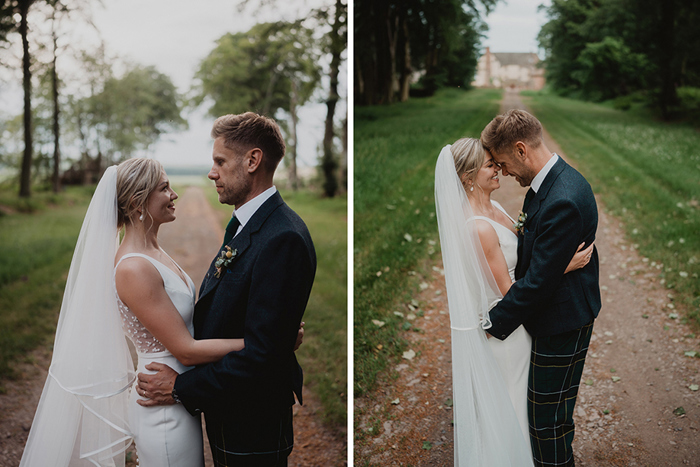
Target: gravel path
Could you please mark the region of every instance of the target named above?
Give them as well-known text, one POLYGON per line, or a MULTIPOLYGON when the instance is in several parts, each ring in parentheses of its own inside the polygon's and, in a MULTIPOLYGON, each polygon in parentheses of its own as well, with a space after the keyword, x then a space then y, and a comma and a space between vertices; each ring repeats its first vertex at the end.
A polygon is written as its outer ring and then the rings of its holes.
MULTIPOLYGON (((176 203, 177 222, 162 226, 159 235, 160 244, 191 277, 198 289, 212 259, 217 252, 224 233, 221 216, 209 204, 201 187, 191 186, 185 189, 176 203)), ((39 349, 28 356, 27 363, 21 363, 19 370, 23 376, 18 380, 4 383, 8 393, 0 395, 0 467, 18 466, 46 376, 51 356, 49 350, 39 349)), ((294 405, 295 447, 289 459, 289 466, 330 466, 345 465, 345 438, 327 429, 320 421, 320 404, 313 394, 304 390, 304 406, 294 405)), ((206 466, 212 466, 211 454, 207 443, 205 447, 206 466)), ((134 453, 128 466, 136 466, 136 457, 134 453)))
MULTIPOLYGON (((700 383, 700 359, 686 356, 686 351, 700 351, 700 341, 680 319, 674 318, 673 298, 659 281, 658 272, 663 266, 641 256, 624 237, 619 220, 607 215, 599 201, 600 219, 596 244, 601 258, 601 283, 603 306, 595 325, 575 413, 576 431, 574 448, 577 466, 700 466, 700 392, 688 388, 700 383)), ((377 391, 355 401, 356 419, 355 465, 412 466, 453 465, 453 438, 451 406, 451 366, 449 320, 441 259, 438 254, 426 265, 431 274, 423 278, 419 295, 400 309, 419 331, 405 334, 416 357, 402 360, 388 375, 382 375, 377 391)), ((520 209, 525 191, 511 177, 501 177, 502 188, 493 195, 512 215, 520 209)), ((506 93, 502 109, 524 106, 516 93, 506 93)), ((547 147, 566 158, 556 143, 545 133, 547 147)))

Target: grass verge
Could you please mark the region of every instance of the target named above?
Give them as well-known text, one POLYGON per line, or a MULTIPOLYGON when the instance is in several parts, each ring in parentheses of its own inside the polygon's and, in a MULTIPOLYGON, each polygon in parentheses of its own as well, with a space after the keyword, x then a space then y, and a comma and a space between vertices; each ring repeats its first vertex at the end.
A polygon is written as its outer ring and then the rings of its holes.
MULTIPOLYGON (((314 284, 304 317, 306 333, 304 343, 296 354, 304 370, 307 385, 318 397, 323 407, 323 419, 333 427, 345 428, 347 413, 347 202, 346 197, 321 198, 314 193, 306 191, 293 192, 282 191, 283 199, 305 222, 313 239, 317 256, 317 269, 314 284)), ((222 227, 226 226, 232 207, 219 204, 216 192, 212 189, 206 189, 206 194, 213 207, 222 214, 222 227)))
POLYGON ((668 123, 656 120, 646 109, 635 107, 627 112, 600 105, 538 93, 527 93, 527 103, 553 137, 586 177, 609 211, 623 222, 628 237, 642 256, 652 260, 659 272, 660 284, 672 290, 676 305, 685 311, 686 318, 696 329, 700 329, 700 186, 700 134, 697 128, 685 123, 668 123))
POLYGON ((27 200, 18 200, 13 193, 0 192, 0 203, 6 208, 0 219, 0 381, 16 377, 13 362, 37 347, 51 342, 57 321, 67 273, 75 244, 93 188, 70 188, 60 196, 39 194, 27 200), (32 215, 16 211, 17 206, 31 206, 32 215))
POLYGON ((373 388, 377 373, 384 369, 389 359, 399 356, 405 346, 399 334, 409 323, 391 311, 401 303, 410 303, 416 290, 421 265, 439 251, 434 199, 434 169, 438 154, 443 146, 465 136, 478 137, 482 129, 498 112, 501 92, 493 90, 473 90, 467 92, 455 89, 446 89, 429 98, 413 99, 405 103, 379 107, 359 107, 355 109, 354 144, 354 379, 355 396, 359 396, 373 388))

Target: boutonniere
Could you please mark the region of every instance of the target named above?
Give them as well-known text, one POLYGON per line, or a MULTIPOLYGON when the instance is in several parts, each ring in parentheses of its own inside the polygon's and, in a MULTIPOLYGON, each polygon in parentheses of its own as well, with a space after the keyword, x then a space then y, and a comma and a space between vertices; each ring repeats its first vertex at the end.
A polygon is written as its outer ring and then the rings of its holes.
POLYGON ((218 279, 221 275, 223 268, 228 268, 232 261, 236 258, 237 254, 237 249, 232 250, 230 246, 226 245, 222 250, 220 254, 215 263, 216 272, 215 274, 218 279))
POLYGON ((520 211, 519 216, 518 214, 517 222, 513 224, 513 226, 519 235, 524 233, 524 227, 527 217, 527 213, 520 211))

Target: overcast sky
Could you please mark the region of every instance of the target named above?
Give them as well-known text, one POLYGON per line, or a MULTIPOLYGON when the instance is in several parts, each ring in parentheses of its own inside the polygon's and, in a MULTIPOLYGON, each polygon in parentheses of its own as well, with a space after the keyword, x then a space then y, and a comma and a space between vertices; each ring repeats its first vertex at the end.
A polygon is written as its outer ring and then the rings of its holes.
MULTIPOLYGON (((201 60, 215 47, 215 41, 224 34, 247 31, 259 21, 292 20, 306 13, 312 7, 321 4, 321 0, 280 0, 277 7, 260 10, 250 7, 243 12, 237 10, 237 0, 206 0, 198 3, 187 0, 104 0, 104 8, 95 8, 95 22, 110 50, 144 65, 155 65, 157 69, 170 77, 182 93, 190 88, 193 76, 201 60)), ((190 124, 189 131, 175 135, 165 135, 160 142, 153 147, 152 156, 168 165, 210 165, 212 144, 209 134, 213 120, 203 109, 187 116, 190 124)), ((325 105, 318 103, 301 108, 298 132, 299 146, 298 164, 302 167, 316 165, 318 143, 322 140, 325 115, 325 105)), ((260 2, 251 1, 252 6, 260 2)), ((323 96, 319 91, 318 100, 323 96)))
POLYGON ((490 47, 491 52, 531 52, 538 53, 537 36, 541 27, 546 21, 546 16, 544 12, 538 12, 539 4, 551 5, 551 0, 508 0, 499 2, 496 9, 486 19, 489 29, 486 38, 482 43, 483 47, 490 47))

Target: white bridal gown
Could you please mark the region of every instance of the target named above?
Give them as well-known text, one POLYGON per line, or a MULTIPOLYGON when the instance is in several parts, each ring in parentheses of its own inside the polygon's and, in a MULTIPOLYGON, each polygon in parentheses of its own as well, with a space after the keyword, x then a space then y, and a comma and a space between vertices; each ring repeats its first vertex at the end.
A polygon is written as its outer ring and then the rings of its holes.
MULTIPOLYGON (((181 404, 151 407, 142 407, 135 402, 140 398, 133 386, 129 398, 129 424, 134 437, 140 467, 198 467, 204 465, 203 454, 203 442, 200 418, 191 416, 181 404)), ((138 355, 138 372, 147 373, 155 373, 145 369, 146 365, 152 362, 162 363, 181 373, 191 368, 183 365, 146 329, 126 305, 117 297, 117 301, 121 316, 124 330, 137 349, 138 355)), ((173 271, 163 264, 147 255, 132 253, 123 256, 115 268, 126 258, 139 257, 147 259, 160 272, 166 292, 182 317, 190 333, 193 334, 193 318, 195 299, 195 287, 189 276, 180 269, 187 280, 187 284, 173 271)))
MULTIPOLYGON (((500 369, 519 422, 524 435, 529 445, 529 438, 527 406, 527 383, 528 379, 532 338, 521 324, 507 339, 502 341, 495 338, 488 339, 489 344, 500 369)), ((489 222, 494 228, 498 236, 500 247, 505 257, 511 279, 513 282, 517 260, 517 250, 518 238, 510 229, 489 218, 481 216, 475 216, 470 219, 480 219, 489 222)), ((492 201, 493 205, 501 211, 515 223, 499 203, 492 201)))

